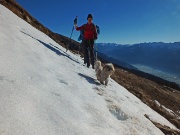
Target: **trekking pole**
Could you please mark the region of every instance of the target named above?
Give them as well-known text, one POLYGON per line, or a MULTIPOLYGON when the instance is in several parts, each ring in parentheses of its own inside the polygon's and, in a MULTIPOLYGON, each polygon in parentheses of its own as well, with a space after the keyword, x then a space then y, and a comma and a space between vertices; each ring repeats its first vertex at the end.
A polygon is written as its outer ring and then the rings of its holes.
MULTIPOLYGON (((97 62, 97 43, 96 45, 96 51, 95 56, 97 62)), ((94 43, 95 43, 95 42, 94 41, 94 43)))
POLYGON ((77 24, 77 15, 75 19, 74 18, 74 23, 70 37, 69 41, 68 46, 66 49, 66 52, 69 50, 71 38, 74 30, 74 25, 77 24))
POLYGON ((68 45, 66 49, 66 52, 69 50, 71 38, 74 28, 74 26, 73 26, 70 38, 69 39, 68 45))

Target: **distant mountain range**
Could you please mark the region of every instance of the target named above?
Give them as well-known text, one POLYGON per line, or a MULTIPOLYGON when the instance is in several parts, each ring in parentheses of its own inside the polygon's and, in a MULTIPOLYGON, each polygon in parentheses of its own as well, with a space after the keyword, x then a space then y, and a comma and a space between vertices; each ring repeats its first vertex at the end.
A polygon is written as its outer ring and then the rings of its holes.
POLYGON ((96 46, 99 56, 104 56, 102 57, 114 63, 124 67, 129 68, 135 69, 149 73, 177 83, 180 84, 180 42, 169 43, 157 42, 153 42, 151 43, 142 43, 131 45, 124 45, 112 43, 97 43, 96 46))

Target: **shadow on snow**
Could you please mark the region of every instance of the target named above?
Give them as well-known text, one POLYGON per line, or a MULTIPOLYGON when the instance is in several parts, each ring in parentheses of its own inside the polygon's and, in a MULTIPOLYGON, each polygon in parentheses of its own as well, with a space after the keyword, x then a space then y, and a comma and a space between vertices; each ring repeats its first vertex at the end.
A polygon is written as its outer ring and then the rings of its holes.
POLYGON ((36 40, 49 49, 54 52, 58 55, 61 56, 61 55, 64 56, 77 63, 79 63, 79 62, 71 57, 69 57, 71 56, 59 48, 55 46, 50 43, 51 44, 47 44, 40 40, 35 38, 28 34, 22 31, 21 30, 22 33, 36 40))
POLYGON ((78 73, 78 75, 86 79, 89 83, 97 85, 102 85, 100 83, 96 82, 97 81, 93 78, 88 76, 81 73, 78 73))

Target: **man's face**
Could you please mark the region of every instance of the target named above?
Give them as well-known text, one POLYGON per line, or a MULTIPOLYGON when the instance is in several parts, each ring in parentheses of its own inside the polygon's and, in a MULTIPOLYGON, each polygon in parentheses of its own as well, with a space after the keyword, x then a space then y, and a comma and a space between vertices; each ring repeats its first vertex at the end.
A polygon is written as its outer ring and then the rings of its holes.
POLYGON ((91 23, 92 22, 92 18, 88 18, 88 22, 91 23))

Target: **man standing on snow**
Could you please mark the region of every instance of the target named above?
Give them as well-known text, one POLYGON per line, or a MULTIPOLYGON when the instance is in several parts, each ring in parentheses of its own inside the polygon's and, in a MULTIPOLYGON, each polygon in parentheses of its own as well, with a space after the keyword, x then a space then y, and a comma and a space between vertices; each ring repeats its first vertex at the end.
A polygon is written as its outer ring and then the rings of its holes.
POLYGON ((95 25, 92 23, 93 17, 90 13, 87 18, 88 22, 80 27, 77 26, 77 24, 75 24, 75 27, 77 31, 82 30, 84 31, 83 46, 84 44, 84 56, 85 54, 84 58, 87 63, 87 67, 89 68, 90 64, 89 57, 89 53, 88 53, 90 50, 90 54, 92 67, 94 70, 94 40, 98 39, 97 38, 97 34, 95 25))

